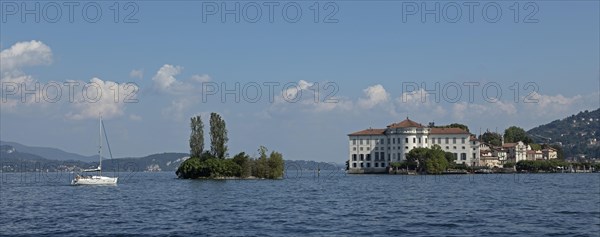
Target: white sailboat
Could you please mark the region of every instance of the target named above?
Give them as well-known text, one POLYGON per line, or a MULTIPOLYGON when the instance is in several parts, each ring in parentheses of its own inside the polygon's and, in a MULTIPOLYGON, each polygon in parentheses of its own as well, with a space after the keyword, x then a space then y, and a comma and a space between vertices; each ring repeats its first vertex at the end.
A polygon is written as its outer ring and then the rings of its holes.
MULTIPOLYGON (((112 177, 102 176, 102 142, 104 126, 103 125, 102 118, 100 115, 100 119, 99 152, 98 150, 99 158, 99 167, 92 169, 84 169, 83 172, 97 172, 98 175, 78 175, 72 180, 71 184, 74 185, 116 185, 118 177, 112 177)), ((105 132, 104 133, 107 142, 107 146, 112 159, 112 154, 110 151, 110 146, 108 142, 108 139, 105 132)))

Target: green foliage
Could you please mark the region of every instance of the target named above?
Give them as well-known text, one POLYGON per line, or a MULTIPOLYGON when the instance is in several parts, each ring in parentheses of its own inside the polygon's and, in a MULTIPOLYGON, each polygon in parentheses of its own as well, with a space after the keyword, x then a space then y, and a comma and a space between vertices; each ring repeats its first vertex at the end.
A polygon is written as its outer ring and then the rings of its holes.
POLYGON ((214 178, 233 177, 248 178, 252 176, 257 178, 274 179, 282 178, 284 170, 284 161, 282 153, 272 151, 268 157, 266 154, 267 148, 261 147, 264 152, 258 159, 253 159, 243 152, 239 153, 230 159, 220 159, 205 151, 200 158, 191 158, 183 162, 178 169, 176 173, 179 178, 189 179, 200 178, 214 178))
POLYGON ((490 145, 496 146, 500 146, 502 143, 502 136, 498 133, 487 131, 486 132, 482 134, 479 138, 481 140, 485 143, 492 144, 490 145))
POLYGON ((415 148, 410 151, 407 155, 407 162, 416 163, 418 168, 416 169, 420 172, 424 171, 431 174, 440 174, 448 168, 448 162, 445 152, 437 145, 435 145, 431 148, 415 148))
POLYGON ((228 148, 226 144, 228 142, 228 138, 226 126, 225 122, 219 114, 213 112, 210 116, 210 127, 211 147, 211 151, 212 155, 220 159, 224 159, 227 153, 228 148))
POLYGON ((403 169, 416 169, 417 167, 417 163, 415 162, 404 161, 400 162, 394 162, 390 163, 390 166, 394 168, 403 169))
POLYGON ((259 150, 260 157, 255 160, 243 152, 239 153, 230 159, 225 158, 227 155, 227 132, 224 120, 217 113, 211 113, 210 122, 211 150, 203 152, 203 124, 200 116, 191 117, 191 126, 192 132, 190 136, 190 141, 191 157, 185 161, 181 163, 176 172, 177 176, 184 179, 205 178, 215 178, 236 177, 247 178, 253 176, 259 178, 277 179, 283 177, 284 169, 285 164, 281 153, 273 151, 267 156, 268 149, 263 146, 259 146, 259 150))
POLYGON ((176 175, 180 178, 188 179, 198 177, 200 176, 200 170, 197 168, 201 166, 200 162, 201 163, 199 158, 192 157, 182 162, 176 172, 176 175))
POLYGON ((468 132, 470 132, 468 126, 463 124, 455 123, 451 123, 453 124, 442 126, 434 126, 437 128, 459 128, 464 130, 468 132))
POLYGON ((453 169, 467 170, 470 169, 466 164, 462 164, 463 163, 459 164, 452 164, 450 167, 453 169))
POLYGON ((208 151, 205 151, 200 155, 199 160, 201 161, 205 161, 209 159, 213 159, 216 157, 214 156, 208 151))
POLYGON ((272 151, 268 159, 268 166, 269 170, 268 171, 268 176, 265 178, 274 179, 275 179, 283 177, 284 163, 283 157, 282 154, 274 151, 272 151))
POLYGON ((448 163, 448 164, 452 164, 455 163, 456 159, 456 155, 455 157, 454 153, 449 152, 445 152, 444 156, 448 163))
POLYGON ((425 161, 426 172, 430 174, 440 174, 445 171, 448 167, 448 162, 446 158, 445 157, 445 152, 438 147, 440 146, 434 146, 434 148, 428 150, 427 154, 427 158, 425 161))
POLYGON ((521 141, 526 144, 529 144, 533 142, 533 141, 522 128, 516 126, 512 126, 508 128, 507 128, 504 133, 504 139, 506 143, 512 143, 516 142, 521 141))
POLYGON ((233 161, 240 166, 241 170, 240 171, 239 177, 246 178, 252 175, 252 158, 243 152, 241 152, 233 157, 233 161))
POLYGON ((541 150, 542 148, 543 147, 539 144, 532 143, 530 144, 529 144, 532 150, 541 150))
POLYGON ((559 170, 558 166, 559 167, 568 167, 569 163, 562 160, 552 159, 554 160, 526 160, 520 161, 516 163, 516 169, 520 171, 537 172, 541 171, 550 172, 555 172, 559 170))
POLYGON ((504 168, 513 168, 515 167, 515 163, 513 162, 508 162, 504 164, 503 167, 504 168))
POLYGON ((189 142, 190 148, 190 156, 193 157, 200 157, 202 154, 204 147, 204 130, 203 132, 204 126, 201 117, 202 116, 196 116, 191 118, 191 133, 189 142))
POLYGON ((405 162, 392 162, 391 161, 390 166, 394 168, 399 168, 406 167, 405 162))

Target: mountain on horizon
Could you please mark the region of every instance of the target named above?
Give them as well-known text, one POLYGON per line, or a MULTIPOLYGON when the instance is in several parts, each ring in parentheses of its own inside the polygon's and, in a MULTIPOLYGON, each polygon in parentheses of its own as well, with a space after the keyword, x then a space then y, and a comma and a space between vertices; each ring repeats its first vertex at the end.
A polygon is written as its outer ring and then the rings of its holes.
POLYGON ((558 119, 546 124, 531 129, 526 133, 537 143, 559 144, 563 149, 564 157, 568 159, 578 158, 595 159, 600 159, 600 108, 592 111, 585 110, 562 119, 558 119))
POLYGON ((36 155, 44 158, 50 160, 69 160, 89 162, 98 161, 98 155, 86 156, 70 152, 67 152, 60 149, 47 147, 28 146, 16 142, 0 141, 0 145, 7 145, 12 147, 21 153, 26 153, 36 155))

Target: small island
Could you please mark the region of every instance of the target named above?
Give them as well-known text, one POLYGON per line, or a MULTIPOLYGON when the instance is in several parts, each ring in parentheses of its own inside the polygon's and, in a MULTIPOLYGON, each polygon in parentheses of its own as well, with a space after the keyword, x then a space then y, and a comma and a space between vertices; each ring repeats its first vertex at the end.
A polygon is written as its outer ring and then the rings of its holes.
POLYGON ((283 176, 284 164, 283 156, 280 152, 273 151, 268 154, 268 149, 261 145, 258 150, 259 158, 254 158, 248 155, 244 151, 237 154, 231 158, 227 158, 227 145, 228 139, 226 126, 225 122, 219 114, 215 113, 211 113, 210 118, 210 150, 204 151, 204 126, 200 115, 191 118, 190 153, 190 158, 181 163, 176 172, 177 176, 182 179, 281 179, 283 176))

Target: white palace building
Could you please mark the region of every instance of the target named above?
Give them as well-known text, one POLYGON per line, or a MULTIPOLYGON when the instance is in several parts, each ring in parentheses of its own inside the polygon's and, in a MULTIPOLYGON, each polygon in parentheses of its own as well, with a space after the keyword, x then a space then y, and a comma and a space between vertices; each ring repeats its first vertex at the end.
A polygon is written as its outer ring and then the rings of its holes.
POLYGON ((377 129, 371 128, 349 134, 349 173, 378 173, 385 172, 387 167, 393 162, 397 162, 405 160, 408 153, 411 149, 421 147, 431 147, 436 144, 440 146, 444 151, 454 153, 457 164, 478 165, 480 153, 480 145, 478 140, 468 132, 459 128, 436 128, 432 126, 424 126, 407 118, 406 120, 388 125, 386 129, 377 129))

